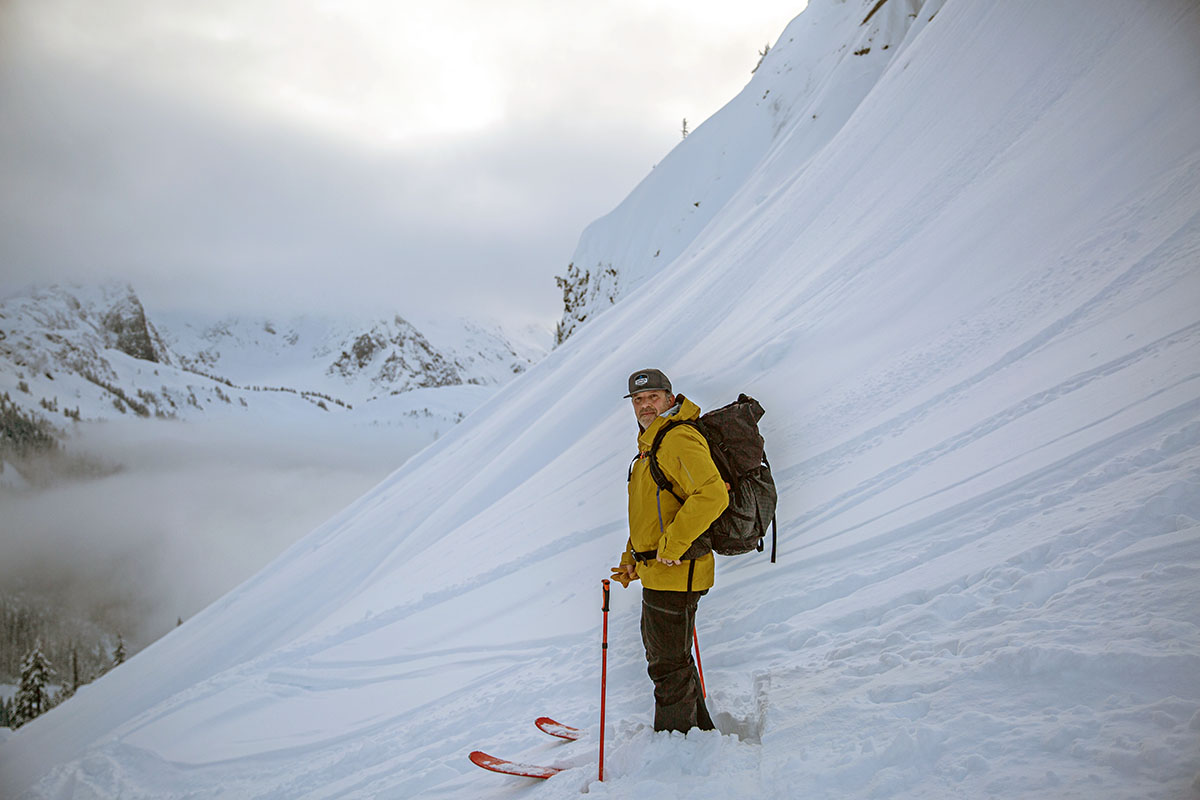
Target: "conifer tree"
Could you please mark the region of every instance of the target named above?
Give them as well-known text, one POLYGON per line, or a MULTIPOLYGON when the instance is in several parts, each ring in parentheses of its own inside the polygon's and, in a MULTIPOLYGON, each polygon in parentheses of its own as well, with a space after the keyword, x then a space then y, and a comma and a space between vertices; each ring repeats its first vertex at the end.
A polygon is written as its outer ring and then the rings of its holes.
POLYGON ((62 688, 59 694, 59 702, 73 696, 81 685, 78 655, 78 648, 73 641, 69 647, 71 667, 70 668, 70 682, 62 688))
POLYGON ((124 641, 120 633, 118 632, 117 637, 117 641, 113 656, 113 665, 115 666, 125 663, 127 656, 124 641))
POLYGON ((40 642, 27 654, 22 664, 21 671, 20 684, 14 699, 13 724, 18 727, 42 714, 51 707, 49 692, 50 672, 51 666, 42 652, 40 642))

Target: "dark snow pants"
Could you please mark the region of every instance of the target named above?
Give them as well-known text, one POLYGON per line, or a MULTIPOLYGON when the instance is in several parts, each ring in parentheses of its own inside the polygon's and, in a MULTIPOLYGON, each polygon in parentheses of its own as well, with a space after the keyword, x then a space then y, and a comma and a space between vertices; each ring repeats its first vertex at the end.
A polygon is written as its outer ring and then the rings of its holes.
POLYGON ((691 729, 712 730, 714 726, 706 707, 692 653, 693 630, 700 592, 661 591, 643 588, 641 627, 648 665, 648 673, 654 683, 655 708, 654 731, 674 730, 686 733, 691 729))

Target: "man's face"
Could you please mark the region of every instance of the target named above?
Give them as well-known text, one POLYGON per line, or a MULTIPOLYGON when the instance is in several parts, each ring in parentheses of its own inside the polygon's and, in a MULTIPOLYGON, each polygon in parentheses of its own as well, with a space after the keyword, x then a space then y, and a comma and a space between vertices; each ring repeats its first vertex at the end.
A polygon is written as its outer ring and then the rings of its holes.
POLYGON ((675 403, 675 396, 663 390, 651 390, 637 393, 631 399, 635 414, 640 426, 645 431, 657 416, 670 409, 675 403))

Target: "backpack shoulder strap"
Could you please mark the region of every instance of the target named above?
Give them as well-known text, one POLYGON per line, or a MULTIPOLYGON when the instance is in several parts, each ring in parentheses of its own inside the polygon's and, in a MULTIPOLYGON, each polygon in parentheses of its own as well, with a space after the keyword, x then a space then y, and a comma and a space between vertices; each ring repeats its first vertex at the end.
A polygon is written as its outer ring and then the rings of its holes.
POLYGON ((649 452, 649 467, 652 477, 659 489, 667 491, 682 504, 684 500, 674 490, 670 481, 662 471, 656 457, 666 433, 675 428, 681 426, 693 427, 703 435, 699 425, 695 420, 672 420, 662 427, 656 435, 649 452))

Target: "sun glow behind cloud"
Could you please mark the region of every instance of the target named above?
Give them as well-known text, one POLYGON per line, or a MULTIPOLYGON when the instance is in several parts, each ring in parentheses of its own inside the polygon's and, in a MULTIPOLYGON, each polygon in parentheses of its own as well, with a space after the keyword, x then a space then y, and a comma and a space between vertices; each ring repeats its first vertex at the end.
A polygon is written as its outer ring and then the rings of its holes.
POLYGON ((749 9, 718 2, 616 0, 600 4, 537 0, 412 2, 288 0, 103 0, 12 0, 0 5, 0 115, 14 123, 0 133, 1 206, 7 212, 0 226, 0 284, 117 279, 132 281, 152 307, 237 310, 251 298, 272 298, 289 312, 365 303, 391 309, 454 303, 453 312, 512 310, 546 321, 558 317, 560 293, 554 284, 584 226, 608 211, 678 142, 683 117, 693 131, 748 81, 758 50, 802 10, 805 0, 766 0, 749 9), (73 236, 59 235, 69 219, 73 236))
POLYGON ((292 118, 297 124, 317 127, 373 145, 412 146, 428 140, 486 129, 502 120, 506 93, 503 76, 473 32, 459 30, 451 18, 403 11, 404 5, 376 5, 361 2, 307 7, 289 15, 286 29, 279 31, 268 52, 259 52, 259 63, 249 70, 247 104, 292 118))
POLYGON ((726 76, 705 108, 692 108, 693 126, 729 98, 729 79, 745 81, 753 55, 745 43, 768 39, 804 8, 804 0, 766 2, 753 16, 726 3, 673 0, 587 4, 521 0, 500 3, 448 0, 438 4, 368 0, 299 3, 282 0, 195 3, 113 0, 100 4, 84 0, 16 0, 6 13, 19 22, 21 45, 102 70, 135 76, 146 84, 251 113, 277 115, 366 142, 403 144, 494 127, 503 120, 510 105, 564 101, 563 89, 584 90, 578 105, 604 107, 615 98, 637 109, 645 95, 677 94, 685 103, 704 96, 716 77, 726 76), (738 48, 739 65, 728 62, 730 45, 738 48))
POLYGON ((367 144, 411 145, 427 139, 482 130, 502 119, 507 92, 498 43, 486 41, 484 32, 462 26, 462 18, 401 3, 297 3, 267 0, 251 3, 150 3, 119 0, 101 5, 77 0, 40 0, 39 4, 15 3, 25 49, 36 49, 93 69, 134 78, 149 89, 166 91, 241 114, 286 119, 297 127, 322 130, 367 144))

